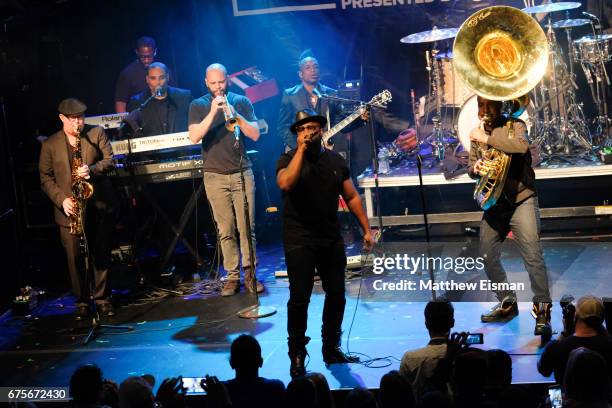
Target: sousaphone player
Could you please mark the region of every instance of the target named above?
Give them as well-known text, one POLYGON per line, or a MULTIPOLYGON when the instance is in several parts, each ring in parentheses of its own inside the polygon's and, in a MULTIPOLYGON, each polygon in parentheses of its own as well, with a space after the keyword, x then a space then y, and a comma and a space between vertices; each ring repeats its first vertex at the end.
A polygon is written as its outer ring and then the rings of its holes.
POLYGON ((511 108, 506 114, 502 114, 503 101, 513 101, 528 93, 540 80, 546 68, 548 51, 546 36, 535 20, 519 10, 511 7, 496 6, 482 9, 467 19, 458 32, 453 49, 457 72, 478 96, 478 116, 482 124, 470 133, 469 175, 478 180, 474 196, 484 212, 480 227, 480 247, 488 279, 500 289, 495 291, 499 303, 480 317, 483 322, 507 321, 518 315, 517 296, 509 284, 500 258, 502 245, 509 232, 512 232, 530 279, 533 296, 533 314, 536 319, 534 334, 548 336, 552 333, 550 322, 551 304, 548 275, 540 242, 540 219, 534 172, 532 168, 525 122, 512 118, 519 115, 511 108))

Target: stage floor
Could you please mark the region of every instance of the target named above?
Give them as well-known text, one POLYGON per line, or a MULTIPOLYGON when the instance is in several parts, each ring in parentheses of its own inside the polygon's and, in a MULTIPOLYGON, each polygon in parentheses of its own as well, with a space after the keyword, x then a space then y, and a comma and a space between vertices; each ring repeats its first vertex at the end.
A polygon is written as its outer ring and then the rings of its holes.
MULTIPOLYGON (((71 298, 51 299, 30 318, 14 318, 7 314, 0 320, 1 386, 65 386, 77 365, 93 362, 101 367, 105 377, 120 381, 130 375, 151 373, 160 381, 166 377, 180 375, 197 377, 210 374, 226 380, 234 376, 229 364, 229 349, 231 341, 241 333, 255 335, 262 347, 264 362, 260 375, 289 382, 286 336, 286 304, 288 297, 288 283, 286 279, 274 279, 274 271, 285 269, 280 245, 259 248, 260 275, 268 286, 260 304, 275 307, 278 312, 273 316, 257 320, 247 320, 236 317, 236 312, 251 304, 253 296, 242 294, 228 298, 217 296, 170 297, 160 302, 119 308, 114 324, 131 324, 135 330, 125 333, 106 330, 86 347, 81 345, 87 328, 78 328, 72 319, 71 298)), ((383 374, 397 367, 404 351, 425 345, 429 341, 424 325, 423 311, 428 293, 405 294, 399 298, 371 295, 372 280, 380 276, 368 275, 362 281, 357 277, 347 280, 347 302, 344 323, 343 348, 377 360, 368 365, 354 364, 325 367, 321 355, 320 325, 324 298, 320 284, 316 284, 309 311, 308 334, 313 339, 308 346, 310 356, 308 370, 324 373, 333 389, 361 386, 376 388, 383 374)), ((493 295, 485 292, 474 292, 455 302, 455 331, 484 332, 484 349, 500 348, 511 354, 513 361, 513 380, 516 384, 553 381, 538 374, 536 364, 542 345, 539 337, 532 336, 534 323, 530 314, 529 287, 520 297, 520 316, 505 324, 482 324, 478 316, 493 303, 493 295)), ((561 315, 557 300, 566 292, 577 297, 587 293, 608 296, 612 253, 607 242, 568 243, 564 242, 544 242, 545 256, 549 266, 555 303, 553 310, 553 326, 556 332, 562 330, 561 315)), ((504 247, 504 263, 511 276, 526 275, 512 242, 504 247)))

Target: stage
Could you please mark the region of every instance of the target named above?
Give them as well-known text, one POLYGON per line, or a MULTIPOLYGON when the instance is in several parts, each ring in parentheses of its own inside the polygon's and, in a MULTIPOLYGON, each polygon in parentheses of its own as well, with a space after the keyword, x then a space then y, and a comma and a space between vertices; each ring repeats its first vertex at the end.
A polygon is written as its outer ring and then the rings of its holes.
MULTIPOLYGON (((607 206, 610 196, 608 187, 612 179, 612 165, 596 160, 569 158, 562 161, 544 163, 534 168, 542 218, 593 217, 612 214, 612 207, 607 206)), ((447 179, 437 163, 430 167, 425 163, 422 170, 422 178, 425 189, 426 201, 430 223, 472 222, 481 220, 482 213, 474 202, 466 198, 471 197, 476 182, 463 171, 447 179)), ((422 209, 418 193, 419 177, 415 158, 392 166, 389 173, 378 175, 378 184, 382 198, 383 225, 406 225, 423 223, 422 209)), ((372 224, 377 226, 376 197, 375 177, 369 167, 365 172, 358 177, 358 186, 364 189, 364 202, 367 214, 372 224)))
MULTIPOLYGON (((133 325, 132 332, 106 330, 87 346, 81 345, 88 328, 77 325, 72 319, 72 298, 50 299, 29 317, 20 318, 5 314, 0 321, 0 354, 3 362, 0 373, 3 386, 64 386, 77 365, 91 362, 100 366, 105 377, 120 381, 131 375, 150 373, 158 379, 179 375, 196 377, 211 374, 223 379, 233 378, 233 372, 229 365, 230 342, 241 333, 255 335, 262 347, 264 363, 259 375, 280 379, 286 384, 290 381, 286 339, 286 304, 288 297, 288 280, 274 278, 274 272, 285 269, 280 243, 259 248, 259 275, 267 287, 260 304, 277 308, 277 314, 260 320, 247 320, 237 317, 236 313, 251 304, 253 297, 244 293, 228 298, 213 295, 170 296, 158 302, 120 307, 112 323, 133 325)), ((308 335, 313 338, 308 346, 310 357, 307 370, 324 373, 332 389, 351 388, 357 385, 376 389, 383 374, 398 367, 404 351, 424 346, 429 340, 424 325, 423 310, 432 293, 428 291, 396 294, 382 293, 373 290, 373 281, 377 279, 395 279, 393 272, 386 276, 366 271, 362 279, 357 275, 347 279, 347 302, 344 321, 343 348, 374 360, 366 365, 356 364, 325 367, 321 355, 320 318, 323 306, 321 283, 316 283, 309 310, 308 335)), ((511 354, 513 362, 513 383, 540 383, 553 381, 537 373, 536 364, 542 346, 540 338, 533 336, 534 322, 530 314, 530 292, 528 284, 526 291, 519 294, 519 316, 506 324, 481 324, 479 315, 493 304, 493 295, 487 292, 445 293, 455 306, 455 330, 485 333, 483 349, 500 348, 511 354)), ((568 292, 576 297, 589 293, 608 297, 609 268, 612 258, 610 243, 593 240, 571 241, 544 241, 544 253, 551 276, 554 303, 552 321, 555 332, 562 331, 561 315, 558 300, 568 292)), ((513 242, 505 243, 503 259, 511 280, 527 278, 513 242)), ((349 245, 346 252, 357 255, 359 249, 349 245)), ((203 281, 191 285, 205 285, 203 281)))

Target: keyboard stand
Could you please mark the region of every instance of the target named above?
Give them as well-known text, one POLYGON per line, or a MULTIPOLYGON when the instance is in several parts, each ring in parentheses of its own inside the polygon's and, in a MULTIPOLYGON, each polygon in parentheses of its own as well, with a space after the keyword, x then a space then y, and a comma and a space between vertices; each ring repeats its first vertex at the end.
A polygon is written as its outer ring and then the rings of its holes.
POLYGON ((177 226, 157 202, 147 189, 143 187, 142 191, 156 211, 167 225, 172 230, 173 234, 172 240, 168 245, 162 259, 159 270, 163 272, 169 261, 179 240, 180 239, 195 260, 198 266, 202 265, 203 261, 198 252, 183 235, 184 230, 194 210, 197 200, 202 197, 204 184, 201 182, 197 190, 193 192, 182 213, 177 226))

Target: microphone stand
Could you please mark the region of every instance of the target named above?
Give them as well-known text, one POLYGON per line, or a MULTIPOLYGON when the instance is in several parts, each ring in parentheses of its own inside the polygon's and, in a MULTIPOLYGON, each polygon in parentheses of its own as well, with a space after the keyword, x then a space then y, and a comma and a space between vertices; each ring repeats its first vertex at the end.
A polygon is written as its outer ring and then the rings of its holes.
POLYGON ((91 340, 97 336, 100 329, 115 329, 129 331, 133 331, 133 326, 100 324, 100 317, 96 302, 94 298, 94 292, 95 280, 91 271, 92 262, 86 233, 86 225, 85 221, 86 211, 86 202, 84 202, 82 211, 80 215, 80 221, 83 229, 79 239, 80 255, 76 258, 80 261, 80 267, 84 268, 85 281, 88 287, 91 310, 93 311, 92 322, 91 326, 83 342, 83 345, 87 345, 91 340))
POLYGON ((238 124, 234 122, 234 135, 236 139, 235 146, 238 152, 240 158, 239 162, 241 187, 243 202, 243 215, 245 220, 248 246, 250 267, 248 272, 250 276, 252 285, 251 290, 255 297, 255 304, 239 311, 237 314, 240 318, 247 318, 251 319, 262 318, 274 315, 277 311, 274 307, 261 305, 257 291, 256 263, 255 258, 255 254, 252 236, 251 221, 250 213, 249 209, 250 205, 247 196, 243 164, 245 155, 241 147, 240 138, 241 130, 238 124))
MULTIPOLYGON (((96 302, 95 301, 93 292, 94 280, 91 273, 91 261, 88 243, 85 232, 85 229, 80 237, 81 256, 83 261, 82 266, 84 267, 85 277, 89 291, 90 303, 93 313, 91 326, 88 333, 83 341, 83 345, 86 345, 99 334, 99 329, 110 329, 130 331, 134 330, 133 326, 125 325, 116 325, 100 324, 100 317, 96 302)), ((81 221, 84 229, 85 228, 84 220, 81 221)))

